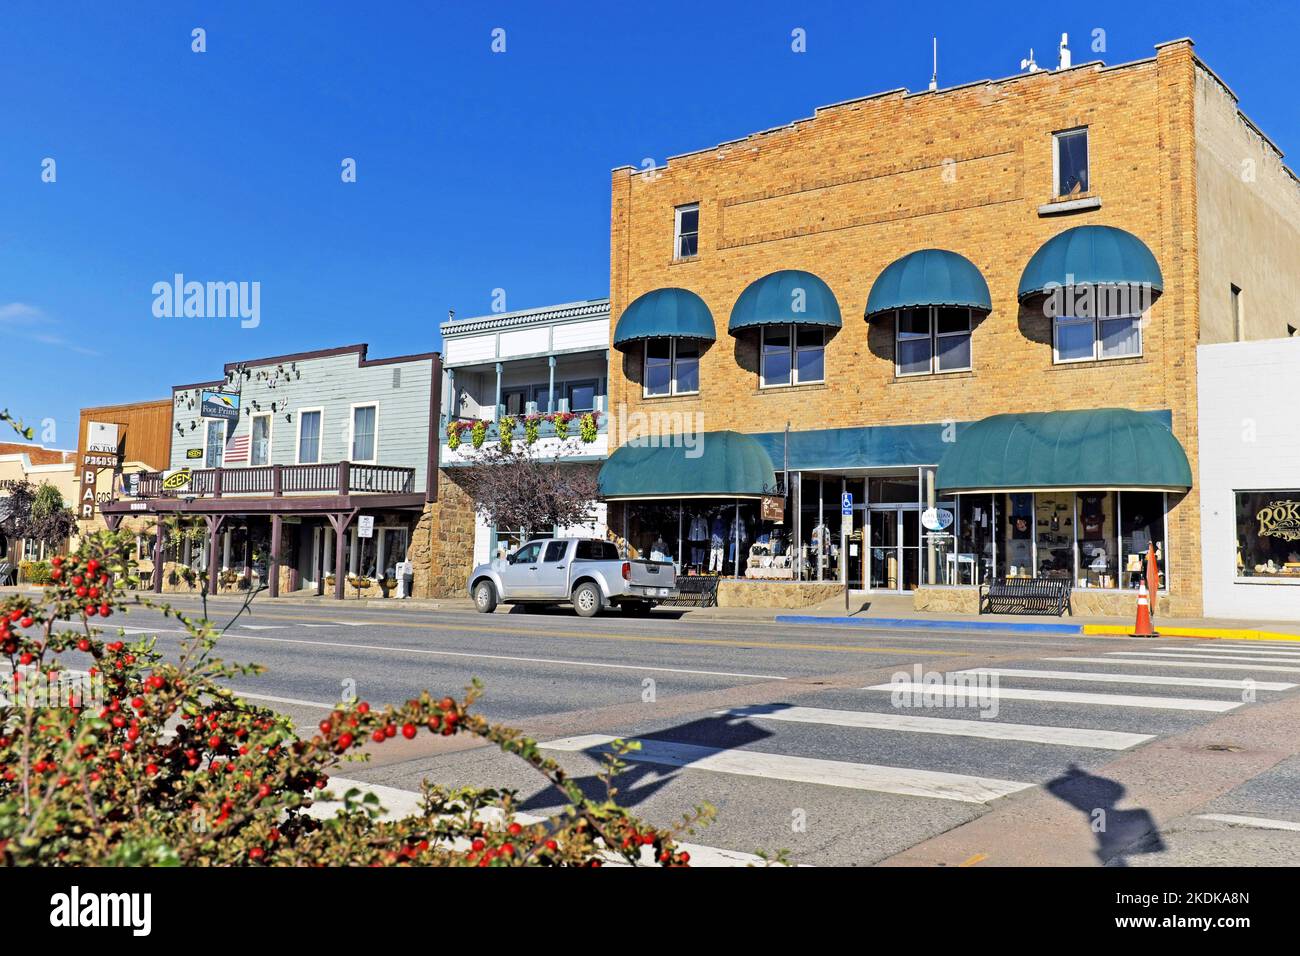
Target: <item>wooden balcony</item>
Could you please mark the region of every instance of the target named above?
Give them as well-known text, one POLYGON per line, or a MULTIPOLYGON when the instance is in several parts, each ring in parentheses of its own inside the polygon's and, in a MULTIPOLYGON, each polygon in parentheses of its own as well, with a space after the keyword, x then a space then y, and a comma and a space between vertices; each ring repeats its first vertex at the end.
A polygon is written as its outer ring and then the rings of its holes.
POLYGON ((163 474, 159 472, 141 472, 137 499, 179 498, 266 497, 277 498, 290 495, 325 494, 343 496, 358 494, 413 495, 414 468, 342 462, 335 463, 261 466, 234 468, 199 469, 191 471, 190 483, 180 490, 163 489, 163 474))

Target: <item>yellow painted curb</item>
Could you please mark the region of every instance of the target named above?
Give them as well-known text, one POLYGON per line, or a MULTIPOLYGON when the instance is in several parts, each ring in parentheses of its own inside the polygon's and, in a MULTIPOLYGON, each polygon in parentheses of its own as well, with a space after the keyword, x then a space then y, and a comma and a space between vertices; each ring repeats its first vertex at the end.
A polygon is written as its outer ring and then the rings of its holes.
MULTIPOLYGON (((1300 634, 1243 629, 1215 628, 1193 628, 1173 626, 1165 627, 1157 624, 1156 629, 1159 638, 1175 637, 1256 641, 1281 641, 1300 642, 1300 634)), ((1112 635, 1129 636, 1133 628, 1117 625, 1084 624, 1082 632, 1086 635, 1112 635)))

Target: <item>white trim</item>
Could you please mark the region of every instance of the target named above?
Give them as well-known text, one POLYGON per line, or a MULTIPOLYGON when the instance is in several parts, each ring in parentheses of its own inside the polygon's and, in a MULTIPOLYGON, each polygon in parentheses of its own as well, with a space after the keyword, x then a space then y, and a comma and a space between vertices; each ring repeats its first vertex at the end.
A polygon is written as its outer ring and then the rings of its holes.
MULTIPOLYGON (((790 338, 788 350, 790 365, 790 373, 788 382, 766 383, 764 371, 764 361, 766 353, 766 332, 781 325, 764 325, 760 327, 758 362, 759 389, 778 389, 802 385, 821 384, 826 383, 825 370, 826 330, 825 326, 803 325, 797 323, 783 323, 790 338), (798 378, 798 366, 797 359, 799 351, 797 335, 801 328, 807 331, 819 331, 822 337, 821 351, 823 358, 823 373, 821 378, 803 380, 798 378)), ((806 352, 816 351, 812 348, 804 348, 806 352)))
POLYGON ((895 329, 894 343, 895 347, 894 372, 896 378, 906 378, 970 372, 974 370, 973 338, 974 310, 965 306, 910 306, 909 309, 925 309, 928 313, 928 336, 910 332, 907 340, 901 339, 901 313, 904 309, 894 309, 895 329), (964 335, 969 341, 970 358, 966 366, 946 369, 939 369, 939 351, 938 346, 940 338, 956 338, 964 335), (930 346, 928 369, 924 371, 905 372, 901 370, 900 355, 900 345, 902 341, 915 342, 928 338, 930 346), (938 333, 938 312, 940 308, 953 308, 965 311, 967 318, 967 330, 963 332, 938 333))
POLYGON ((219 418, 199 418, 203 423, 204 468, 225 468, 225 461, 224 457, 226 446, 233 434, 229 426, 228 420, 219 418), (214 465, 210 462, 209 457, 211 446, 211 440, 209 436, 210 426, 215 423, 224 425, 221 443, 221 461, 214 465))
POLYGON ((323 444, 325 432, 324 406, 312 406, 295 409, 298 417, 296 432, 294 463, 299 464, 321 464, 323 457, 323 444), (306 462, 301 459, 301 444, 303 416, 312 412, 319 413, 319 419, 317 453, 316 461, 306 462))
POLYGON ((1110 316, 1052 316, 1053 348, 1053 364, 1057 365, 1137 359, 1144 357, 1144 340, 1143 331, 1144 313, 1110 316), (1102 355, 1102 339, 1100 323, 1104 321, 1132 321, 1137 332, 1137 351, 1112 355, 1102 355), (1074 326, 1083 326, 1090 323, 1092 327, 1092 355, 1067 359, 1060 358, 1058 331, 1062 323, 1074 326))
MULTIPOLYGON (((699 394, 699 388, 691 390, 679 390, 677 386, 678 379, 677 372, 677 345, 681 337, 674 336, 643 340, 642 372, 643 398, 663 398, 675 396, 686 396, 699 394), (648 389, 646 372, 648 359, 648 347, 651 341, 664 341, 670 342, 668 365, 670 374, 669 391, 662 393, 650 393, 648 389)), ((695 357, 696 365, 696 374, 698 378, 703 349, 699 349, 699 354, 695 357)))
POLYGON ((378 464, 379 412, 379 402, 374 400, 350 404, 348 449, 347 450, 350 462, 361 464, 378 464), (355 414, 358 409, 370 407, 375 409, 374 422, 374 430, 372 456, 366 459, 352 458, 352 454, 355 450, 355 414))

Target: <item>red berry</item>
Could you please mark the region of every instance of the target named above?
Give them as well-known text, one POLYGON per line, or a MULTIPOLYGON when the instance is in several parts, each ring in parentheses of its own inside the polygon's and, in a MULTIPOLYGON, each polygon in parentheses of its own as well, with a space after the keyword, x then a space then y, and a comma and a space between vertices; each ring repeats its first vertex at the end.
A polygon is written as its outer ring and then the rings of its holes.
POLYGON ((484 849, 486 845, 484 840, 480 838, 475 838, 472 843, 472 849, 477 852, 480 852, 484 849))
POLYGON ((132 708, 136 710, 141 710, 145 708, 146 704, 144 698, 138 696, 132 699, 131 704, 132 708))
POLYGON ((523 831, 523 826, 516 822, 512 822, 507 828, 508 833, 512 835, 517 835, 523 831))
POLYGON ((87 605, 84 610, 87 617, 91 617, 95 616, 96 612, 96 607, 93 605, 87 605))
POLYGON ((372 735, 372 739, 377 743, 382 743, 388 738, 383 729, 376 729, 372 735))
POLYGON ((159 767, 155 764, 151 763, 146 766, 146 773, 151 776, 156 775, 159 771, 159 767))
POLYGON ((449 697, 445 697, 440 700, 438 705, 441 710, 446 711, 450 711, 455 707, 455 703, 453 699, 449 697))
POLYGON ((95 559, 91 559, 87 563, 86 569, 88 574, 93 575, 97 574, 100 566, 98 561, 95 559))
POLYGON ((253 860, 260 860, 265 856, 265 851, 260 847, 254 847, 249 850, 249 857, 253 860))
POLYGON ((270 786, 266 784, 262 784, 258 790, 258 796, 263 799, 270 795, 272 791, 270 786))
POLYGON ((89 652, 91 648, 90 641, 84 638, 82 638, 77 645, 78 650, 85 652, 89 652))
POLYGON ((210 749, 219 749, 222 743, 221 736, 214 735, 209 738, 208 743, 210 749))
POLYGON ((387 738, 391 738, 397 735, 397 729, 396 725, 390 724, 384 728, 384 733, 387 738))
POLYGON ((328 734, 333 726, 329 720, 323 720, 317 725, 323 734, 328 734))
POLYGON ((344 732, 339 738, 338 744, 341 749, 347 749, 352 745, 354 738, 352 734, 344 732))
POLYGON ((417 733, 417 729, 414 724, 408 722, 402 726, 402 734, 407 739, 411 739, 415 737, 417 733))
POLYGON ((370 709, 370 705, 366 702, 363 701, 358 704, 356 709, 358 713, 363 714, 363 715, 368 713, 370 709))
POLYGON ((29 652, 25 652, 19 656, 19 661, 21 665, 29 665, 36 658, 29 652))
POLYGON ((553 851, 558 850, 558 843, 553 839, 549 839, 545 841, 545 845, 548 850, 553 851))
POLYGON ((35 620, 30 616, 24 616, 19 622, 22 627, 26 628, 31 627, 35 620))
POLYGON ((98 608, 99 616, 107 618, 112 614, 112 609, 110 605, 106 604, 101 604, 98 608))
POLYGON ((60 567, 64 560, 62 556, 54 556, 51 560, 51 564, 55 567, 60 567))

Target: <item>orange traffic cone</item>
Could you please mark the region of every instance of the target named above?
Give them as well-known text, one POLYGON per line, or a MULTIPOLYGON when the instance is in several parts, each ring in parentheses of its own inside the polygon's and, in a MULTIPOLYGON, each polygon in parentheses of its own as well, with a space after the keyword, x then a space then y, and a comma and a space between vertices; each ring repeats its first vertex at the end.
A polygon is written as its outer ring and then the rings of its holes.
POLYGON ((1137 637, 1159 637, 1153 627, 1150 610, 1149 593, 1144 579, 1139 586, 1137 602, 1137 610, 1135 628, 1130 636, 1137 637))

